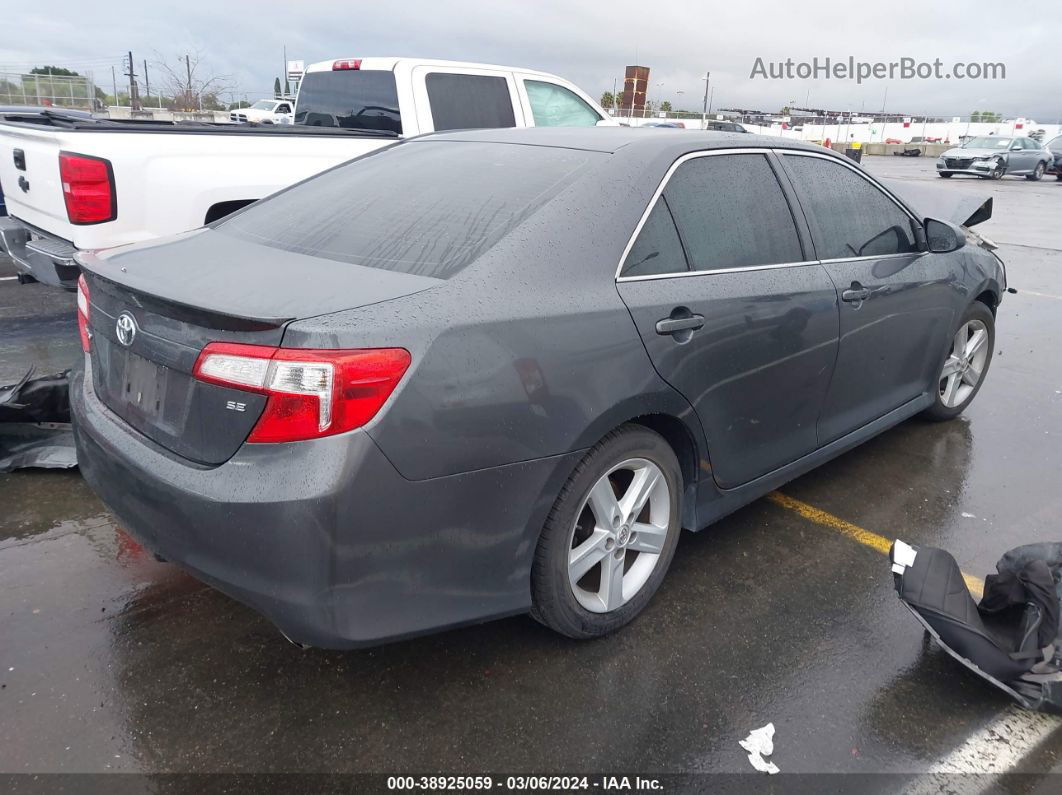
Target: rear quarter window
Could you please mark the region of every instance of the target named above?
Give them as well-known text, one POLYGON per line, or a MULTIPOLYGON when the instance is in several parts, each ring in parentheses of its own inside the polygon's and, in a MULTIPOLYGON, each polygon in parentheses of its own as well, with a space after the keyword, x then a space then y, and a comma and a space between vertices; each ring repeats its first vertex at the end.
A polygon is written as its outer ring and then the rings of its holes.
POLYGON ((217 231, 271 247, 345 263, 447 279, 467 266, 607 155, 592 151, 478 142, 434 142, 425 140, 401 144, 343 165, 262 201, 216 226, 217 231))
POLYGON ((513 104, 507 80, 499 76, 440 73, 429 73, 425 80, 435 131, 458 129, 509 128, 516 126, 513 104))

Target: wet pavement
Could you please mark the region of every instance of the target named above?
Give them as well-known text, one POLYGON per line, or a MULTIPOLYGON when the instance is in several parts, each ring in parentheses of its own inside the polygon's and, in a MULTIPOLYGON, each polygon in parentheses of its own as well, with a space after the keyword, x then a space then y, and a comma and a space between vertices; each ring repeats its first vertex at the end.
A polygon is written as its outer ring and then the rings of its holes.
MULTIPOLYGON (((764 499, 699 534, 685 534, 665 583, 642 617, 617 635, 587 644, 567 641, 523 616, 357 652, 300 651, 253 612, 146 553, 124 533, 74 471, 0 474, 0 772, 527 772, 752 773, 738 741, 770 720, 776 726, 774 762, 785 772, 921 773, 1011 707, 1008 700, 925 641, 919 627, 895 597, 887 561, 879 552, 764 499)), ((984 388, 964 417, 943 425, 911 420, 784 488, 783 493, 880 535, 949 548, 965 571, 985 575, 1004 550, 1022 543, 1062 538, 1062 359, 1056 350, 1062 324, 1062 184, 1056 182, 936 180, 930 159, 870 158, 864 165, 881 176, 932 181, 952 190, 990 190, 996 197, 996 217, 980 229, 997 241, 1017 295, 1008 295, 999 313, 996 356, 984 388)), ((78 349, 72 295, 0 280, 0 374, 9 380, 32 362, 45 362, 40 371, 62 369, 78 349)), ((1056 731, 1012 768, 1029 774, 1059 769, 1062 734, 1056 731)), ((1022 789, 1047 786, 1032 778, 1022 789)))

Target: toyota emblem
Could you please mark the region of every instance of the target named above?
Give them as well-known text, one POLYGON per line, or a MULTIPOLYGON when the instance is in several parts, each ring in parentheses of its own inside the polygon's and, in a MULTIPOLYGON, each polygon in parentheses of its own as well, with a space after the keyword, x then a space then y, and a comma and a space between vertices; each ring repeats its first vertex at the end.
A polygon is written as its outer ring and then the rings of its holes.
POLYGON ((118 316, 116 324, 116 335, 118 340, 122 345, 127 347, 131 345, 135 338, 137 330, 137 325, 134 317, 128 312, 123 312, 118 316))

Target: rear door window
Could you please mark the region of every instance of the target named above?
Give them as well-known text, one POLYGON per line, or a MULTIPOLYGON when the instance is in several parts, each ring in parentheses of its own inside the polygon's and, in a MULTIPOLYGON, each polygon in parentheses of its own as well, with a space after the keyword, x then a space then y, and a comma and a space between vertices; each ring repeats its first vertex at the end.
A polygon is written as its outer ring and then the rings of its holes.
POLYGON ((608 155, 593 151, 479 142, 449 142, 421 140, 399 144, 336 168, 257 203, 218 224, 216 231, 266 246, 345 263, 438 278, 451 277, 486 252, 502 238, 608 155))
POLYGON ((513 103, 507 79, 500 76, 442 73, 428 73, 424 79, 434 124, 435 131, 458 129, 491 128, 507 128, 516 126, 513 103))
POLYGON ((348 129, 386 130, 401 134, 402 126, 395 77, 391 71, 375 70, 342 70, 322 72, 311 72, 305 75, 299 90, 294 121, 298 125, 336 127, 348 129))
POLYGON ((918 252, 910 216, 882 190, 851 168, 826 158, 786 154, 785 161, 794 174, 800 199, 813 216, 808 219, 813 231, 818 255, 821 259, 847 259, 866 256, 883 256, 918 252))
POLYGON ((797 262, 804 260, 795 223, 787 201, 764 154, 751 153, 698 157, 682 163, 673 174, 663 193, 673 215, 693 271, 706 271, 797 262))
POLYGON ((544 127, 552 127, 595 126, 602 117, 590 106, 573 92, 562 86, 543 81, 525 80, 524 84, 531 109, 535 126, 544 127))
POLYGON ((661 196, 648 216, 626 258, 620 273, 621 277, 630 277, 656 275, 689 271, 687 261, 672 215, 665 199, 661 196))

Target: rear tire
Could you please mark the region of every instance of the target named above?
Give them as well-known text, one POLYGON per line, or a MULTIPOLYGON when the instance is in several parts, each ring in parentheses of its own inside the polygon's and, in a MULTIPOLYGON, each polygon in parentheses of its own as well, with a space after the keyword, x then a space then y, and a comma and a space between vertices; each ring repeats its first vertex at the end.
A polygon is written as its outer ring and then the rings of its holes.
POLYGON ((645 607, 662 582, 673 557, 681 527, 680 509, 683 481, 677 457, 667 442, 657 432, 629 423, 610 433, 588 452, 565 483, 547 519, 537 546, 531 574, 532 602, 531 615, 541 623, 570 638, 585 639, 607 635, 628 623, 645 607))
POLYGON ((938 176, 942 178, 950 178, 954 175, 953 174, 949 172, 938 172, 938 176))
POLYGON ((1039 181, 1043 176, 1047 166, 1043 162, 1039 162, 1031 175, 1026 175, 1026 179, 1033 181, 1039 181))
POLYGON ((960 415, 975 398, 987 375, 994 349, 994 316, 988 306, 976 300, 966 311, 952 338, 939 370, 940 375, 934 385, 934 403, 921 414, 930 421, 948 421, 960 415))

